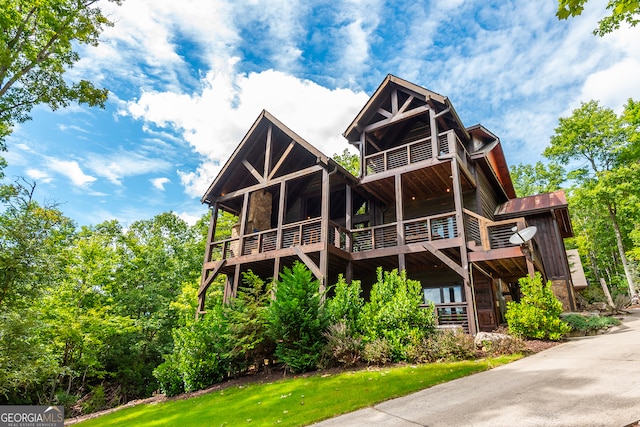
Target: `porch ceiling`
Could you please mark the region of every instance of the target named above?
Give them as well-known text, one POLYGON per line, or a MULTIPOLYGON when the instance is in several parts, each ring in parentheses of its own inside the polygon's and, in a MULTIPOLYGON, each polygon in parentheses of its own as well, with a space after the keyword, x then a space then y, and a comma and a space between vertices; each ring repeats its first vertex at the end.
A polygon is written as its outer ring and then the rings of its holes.
MULTIPOLYGON (((405 203, 411 200, 426 200, 444 196, 448 194, 453 194, 451 164, 448 160, 426 168, 422 167, 402 173, 402 195, 405 203)), ((396 196, 395 187, 395 176, 391 175, 380 179, 373 179, 367 180, 361 184, 361 188, 374 195, 388 205, 394 205, 396 196)), ((464 174, 461 174, 462 191, 464 192, 473 188, 472 184, 464 174)))

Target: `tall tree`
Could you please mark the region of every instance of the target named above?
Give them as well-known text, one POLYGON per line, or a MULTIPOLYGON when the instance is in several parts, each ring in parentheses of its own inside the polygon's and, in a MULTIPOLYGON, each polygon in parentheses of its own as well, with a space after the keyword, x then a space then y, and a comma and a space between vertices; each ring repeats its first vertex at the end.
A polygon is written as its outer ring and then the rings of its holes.
POLYGON ((527 164, 519 164, 512 167, 510 172, 516 192, 519 197, 524 197, 536 194, 551 192, 559 189, 565 178, 565 172, 562 166, 553 163, 546 165, 539 160, 535 165, 527 164))
MULTIPOLYGON (((74 49, 78 44, 97 45, 99 36, 104 27, 112 25, 97 6, 98 0, 0 0, 0 87, 0 149, 4 148, 4 138, 10 133, 12 124, 30 119, 29 112, 35 105, 45 104, 54 109, 66 106, 71 102, 79 102, 94 106, 103 106, 107 98, 107 90, 98 88, 85 79, 71 84, 65 80, 65 72, 79 60, 79 55, 74 49)), ((122 0, 108 0, 120 5, 122 0)))
MULTIPOLYGON (((606 7, 611 13, 599 21, 599 26, 592 32, 596 35, 603 36, 619 28, 621 23, 625 22, 631 26, 635 26, 640 20, 640 2, 637 0, 609 0, 606 7)), ((577 16, 582 14, 585 4, 590 0, 558 0, 558 6, 557 15, 559 19, 566 19, 577 16)))
POLYGON ((558 164, 575 164, 576 168, 568 177, 575 179, 583 192, 588 192, 588 198, 596 200, 606 211, 614 233, 620 258, 631 295, 635 294, 633 275, 626 256, 624 236, 621 227, 621 206, 626 202, 625 194, 630 191, 629 182, 633 175, 629 176, 624 172, 625 160, 622 154, 629 150, 630 128, 610 109, 600 106, 596 100, 584 103, 567 118, 560 118, 559 125, 551 139, 551 145, 544 151, 544 155, 558 164))

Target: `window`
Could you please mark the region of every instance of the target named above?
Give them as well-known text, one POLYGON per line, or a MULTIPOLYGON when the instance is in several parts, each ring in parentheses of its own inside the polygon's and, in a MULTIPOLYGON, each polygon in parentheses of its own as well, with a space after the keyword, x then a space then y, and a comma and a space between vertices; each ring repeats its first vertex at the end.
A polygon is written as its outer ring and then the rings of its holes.
POLYGON ((427 304, 431 302, 435 304, 443 304, 464 302, 464 295, 462 287, 462 284, 450 284, 435 288, 423 288, 424 302, 427 304))

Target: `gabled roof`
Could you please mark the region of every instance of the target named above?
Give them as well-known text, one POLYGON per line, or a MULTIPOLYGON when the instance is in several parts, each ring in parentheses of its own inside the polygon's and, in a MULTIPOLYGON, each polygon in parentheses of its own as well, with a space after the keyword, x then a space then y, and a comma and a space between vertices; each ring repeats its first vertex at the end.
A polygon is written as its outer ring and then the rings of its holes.
POLYGON ((282 123, 267 111, 263 110, 250 128, 201 199, 201 203, 212 203, 215 199, 231 192, 255 185, 263 182, 266 186, 270 180, 290 172, 300 170, 318 164, 338 169, 342 174, 355 182, 356 178, 330 158, 317 149, 282 123), (270 153, 270 158, 265 162, 266 153, 270 153), (267 149, 267 140, 271 143, 267 149))
POLYGON ((438 106, 438 112, 448 110, 447 112, 458 126, 461 132, 466 133, 465 129, 455 110, 447 97, 390 74, 389 73, 342 135, 351 143, 357 141, 361 132, 373 119, 376 115, 381 104, 389 97, 392 90, 396 88, 400 88, 404 91, 411 94, 424 101, 438 106))
POLYGON ((478 148, 475 152, 471 154, 472 159, 478 162, 486 173, 492 173, 504 191, 506 196, 510 199, 516 198, 516 194, 510 174, 502 146, 498 137, 480 125, 476 125, 467 129, 472 135, 480 135, 492 141, 483 146, 478 148))

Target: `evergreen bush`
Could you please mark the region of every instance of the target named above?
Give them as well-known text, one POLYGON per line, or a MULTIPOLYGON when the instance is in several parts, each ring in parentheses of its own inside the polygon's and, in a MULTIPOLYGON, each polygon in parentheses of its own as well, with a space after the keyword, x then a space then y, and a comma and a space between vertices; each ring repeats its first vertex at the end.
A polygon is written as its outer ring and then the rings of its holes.
POLYGON ((323 334, 326 330, 327 322, 322 303, 322 297, 319 292, 320 281, 314 279, 311 272, 301 263, 295 262, 291 269, 285 267, 280 275, 280 280, 276 283, 275 298, 272 302, 268 311, 270 336, 276 342, 275 357, 294 372, 304 372, 315 369, 318 365, 325 342, 323 334))
POLYGON ((271 291, 261 278, 256 275, 251 271, 243 273, 243 285, 239 287, 236 297, 232 299, 228 305, 224 306, 224 312, 228 326, 226 330, 226 340, 229 344, 229 350, 227 354, 232 372, 237 373, 245 372, 250 368, 258 369, 263 365, 265 360, 272 360, 275 344, 268 334, 269 326, 268 311, 271 300, 271 291))
POLYGON ((560 340, 570 329, 569 325, 562 321, 560 317, 562 310, 562 305, 552 292, 550 280, 544 285, 540 272, 536 272, 535 277, 526 277, 519 279, 520 288, 522 296, 520 302, 508 302, 506 317, 509 330, 511 334, 537 339, 560 340))

